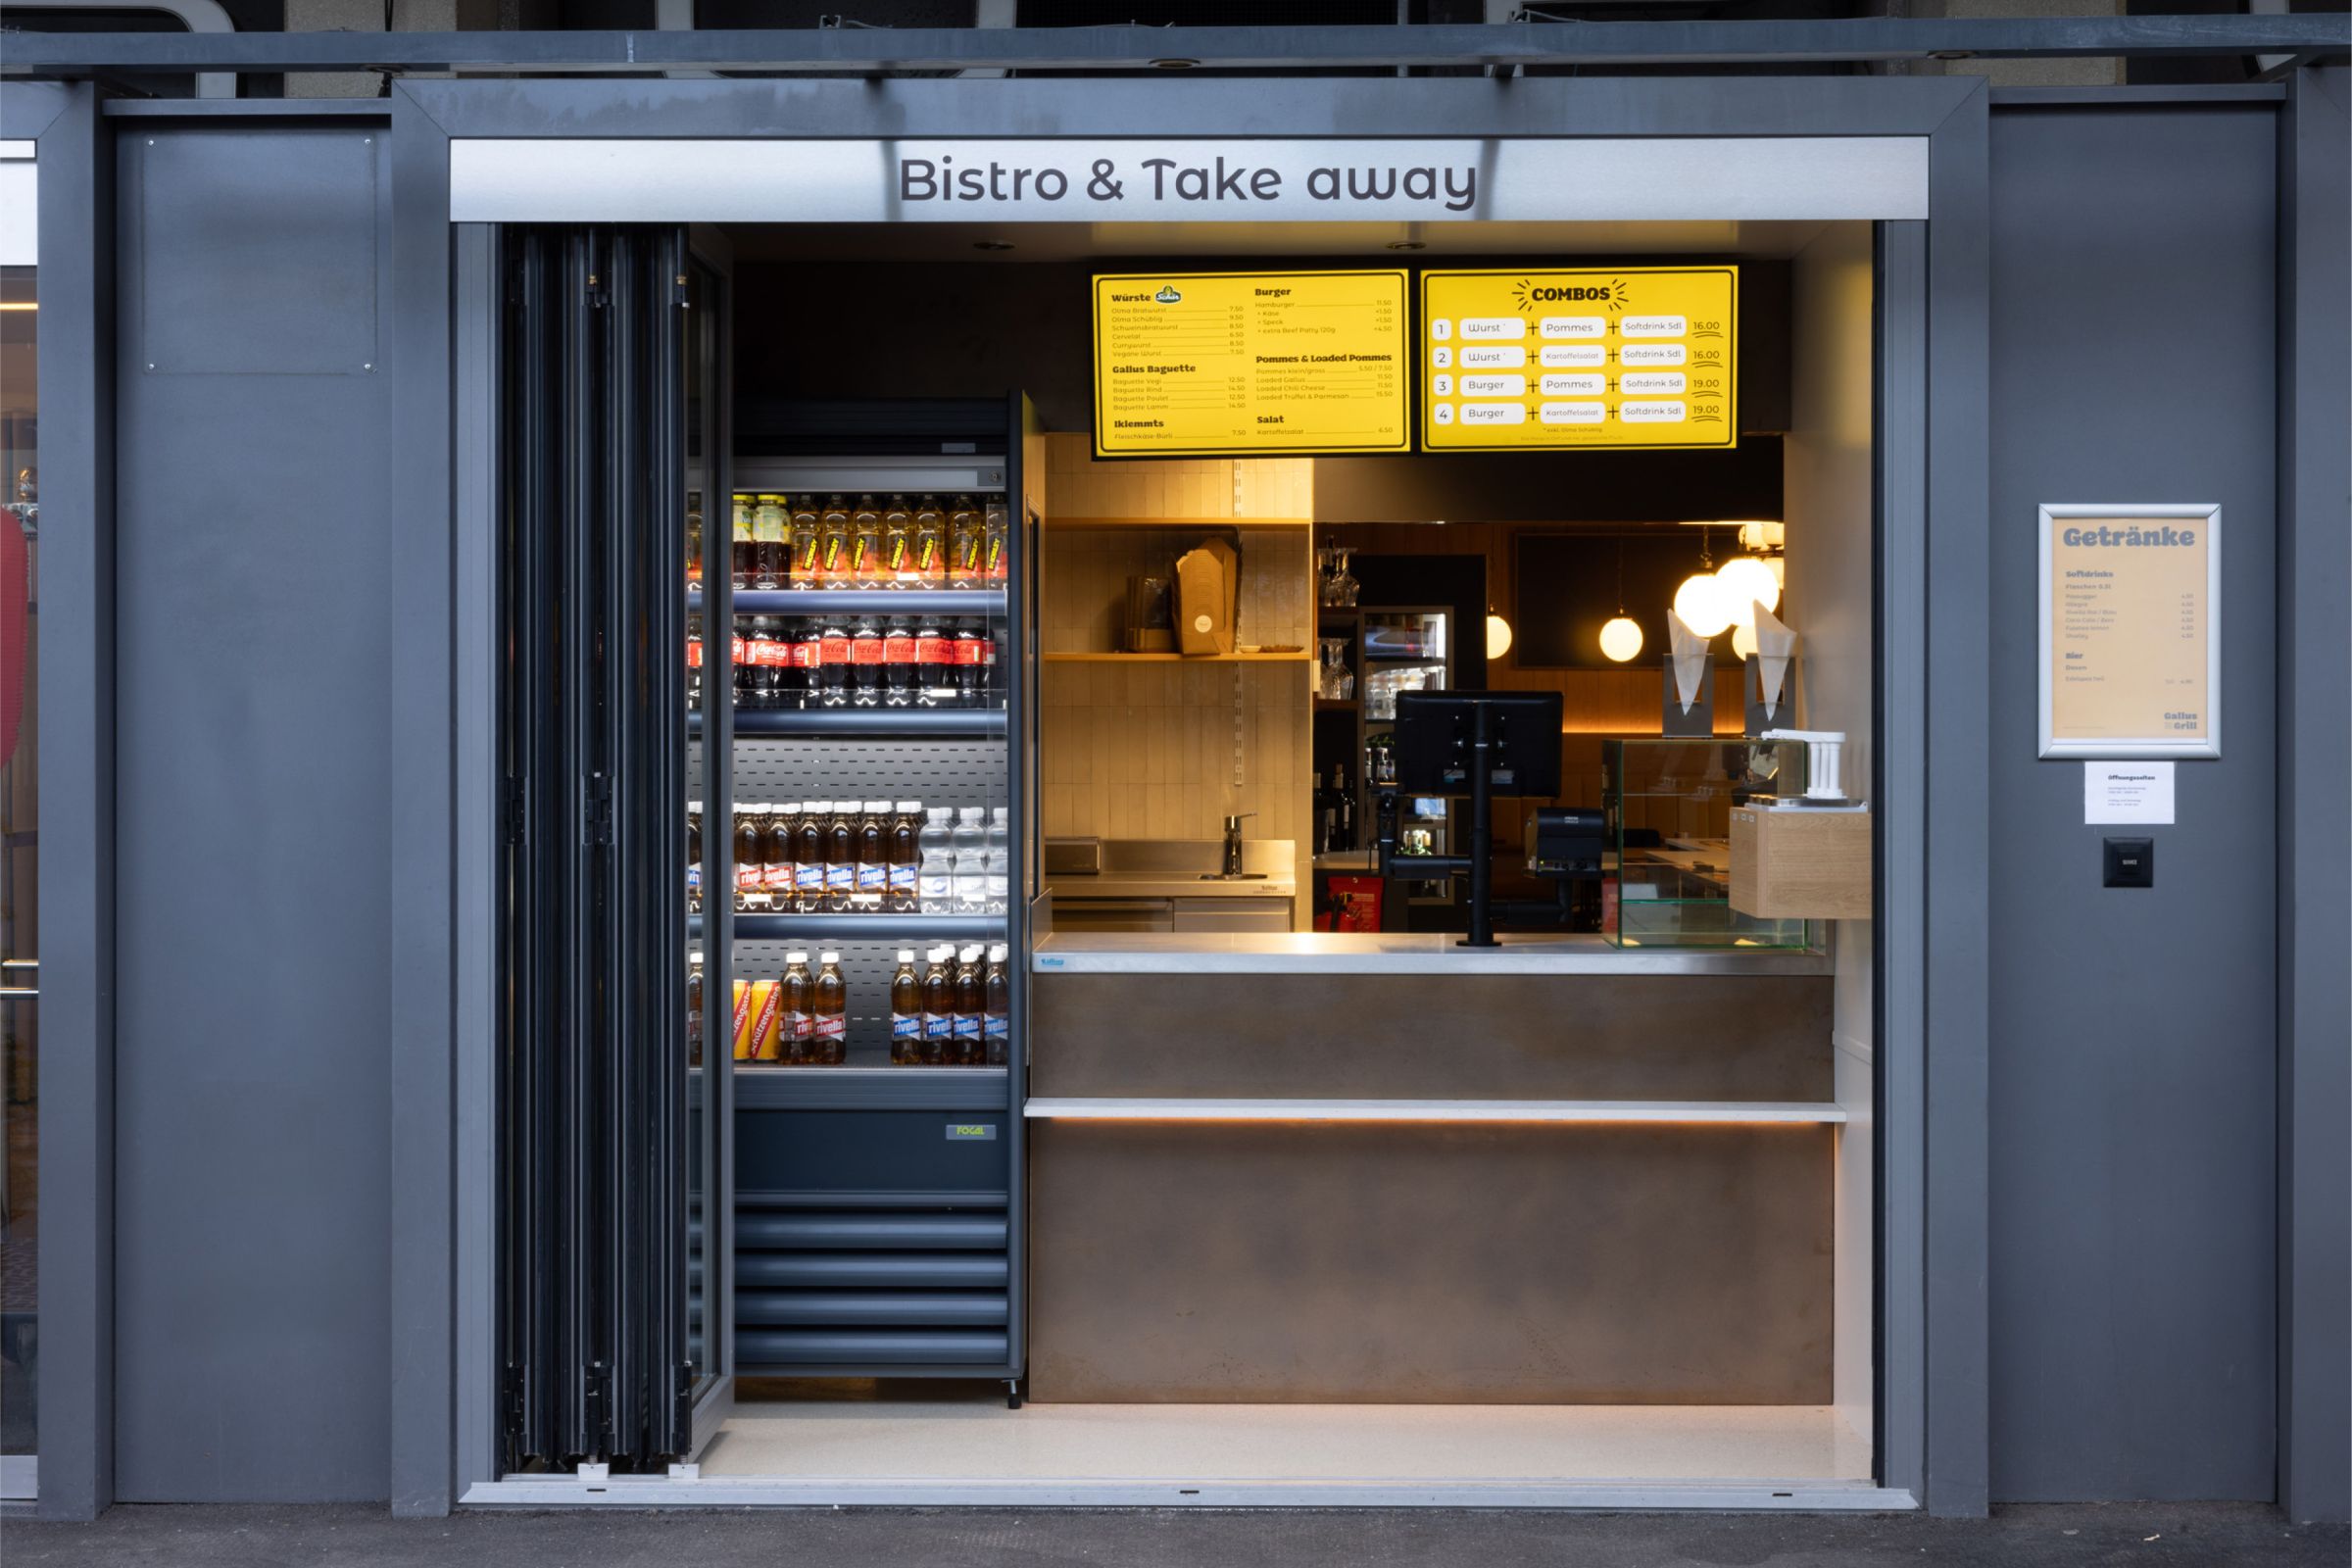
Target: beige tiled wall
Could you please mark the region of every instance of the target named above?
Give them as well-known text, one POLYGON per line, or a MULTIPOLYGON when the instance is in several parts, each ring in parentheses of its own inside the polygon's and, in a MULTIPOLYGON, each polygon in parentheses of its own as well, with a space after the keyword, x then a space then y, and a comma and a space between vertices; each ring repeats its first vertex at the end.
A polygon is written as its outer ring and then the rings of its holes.
POLYGON ((1054 433, 1047 436, 1049 515, 1143 517, 1306 517, 1312 514, 1312 463, 1310 459, 1216 460, 1182 459, 1095 462, 1087 434, 1054 433))
MULTIPOLYGON (((1054 836, 1215 838, 1225 814, 1255 811, 1248 836, 1292 840, 1299 846, 1300 910, 1306 906, 1310 743, 1307 662, 1049 662, 1043 671, 1042 752, 1044 831, 1054 836)), ((1055 529, 1055 517, 1304 517, 1310 501, 1311 467, 1306 460, 1093 462, 1087 436, 1048 436, 1041 635, 1046 652, 1107 651, 1118 647, 1127 576, 1169 573, 1175 557, 1206 535, 1198 528, 1055 529)), ((1237 643, 1306 647, 1311 639, 1311 541, 1306 528, 1245 527, 1240 538, 1242 572, 1237 643)))

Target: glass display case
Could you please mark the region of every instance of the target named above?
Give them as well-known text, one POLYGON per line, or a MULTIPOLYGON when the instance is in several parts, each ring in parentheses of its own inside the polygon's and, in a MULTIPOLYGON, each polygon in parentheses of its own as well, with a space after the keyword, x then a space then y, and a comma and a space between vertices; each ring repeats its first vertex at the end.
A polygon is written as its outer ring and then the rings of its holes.
POLYGON ((1805 743, 1726 737, 1713 739, 1623 739, 1604 742, 1603 933, 1619 948, 1738 948, 1806 950, 1818 945, 1818 923, 1802 918, 1758 918, 1731 907, 1731 816, 1734 808, 1801 794, 1805 777, 1805 743))

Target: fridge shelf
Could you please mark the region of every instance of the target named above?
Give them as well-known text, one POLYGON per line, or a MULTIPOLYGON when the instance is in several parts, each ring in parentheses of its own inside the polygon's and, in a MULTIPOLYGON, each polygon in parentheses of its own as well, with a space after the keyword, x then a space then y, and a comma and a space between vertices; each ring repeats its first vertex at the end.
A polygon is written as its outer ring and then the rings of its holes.
MULTIPOLYGON (((1004 616, 1008 598, 1004 589, 880 590, 838 589, 738 590, 732 594, 732 611, 738 614, 812 614, 836 612, 900 615, 1004 616)), ((702 592, 697 585, 688 589, 688 611, 697 612, 705 607, 702 592)))
MULTIPOLYGON (((835 942, 865 941, 915 945, 927 941, 987 942, 1007 940, 1008 916, 1001 914, 775 913, 736 913, 731 917, 735 942, 835 942)), ((701 915, 688 916, 689 938, 700 938, 705 922, 701 915)))
MULTIPOLYGON (((730 1064, 735 1110, 818 1109, 936 1110, 1004 1111, 1009 1106, 1008 1070, 1004 1067, 803 1067, 735 1062, 730 1064)), ((699 1106, 704 1069, 690 1067, 690 1102, 699 1106)), ((841 1201, 837 1195, 811 1200, 829 1206, 841 1201)))
MULTIPOLYGON (((737 738, 928 738, 1002 737, 1006 731, 1006 714, 1003 709, 830 709, 740 711, 733 718, 737 738)), ((689 734, 699 737, 703 731, 702 716, 698 711, 689 716, 689 734)))

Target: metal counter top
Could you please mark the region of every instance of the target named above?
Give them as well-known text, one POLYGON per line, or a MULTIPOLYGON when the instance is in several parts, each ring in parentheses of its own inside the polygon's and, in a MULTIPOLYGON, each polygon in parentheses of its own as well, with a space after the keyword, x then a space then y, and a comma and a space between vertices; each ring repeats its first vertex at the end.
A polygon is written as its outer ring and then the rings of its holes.
POLYGON ((1107 872, 1050 876, 1046 889, 1057 900, 1081 901, 1092 899, 1262 898, 1289 900, 1296 898, 1297 884, 1289 874, 1269 874, 1256 880, 1204 879, 1196 874, 1107 872))
POLYGON ((1147 974, 1396 974, 1818 975, 1834 972, 1827 953, 1748 950, 1623 950, 1594 935, 1504 935, 1494 950, 1465 950, 1454 933, 1238 933, 1049 934, 1038 941, 1032 959, 1032 973, 1147 974))

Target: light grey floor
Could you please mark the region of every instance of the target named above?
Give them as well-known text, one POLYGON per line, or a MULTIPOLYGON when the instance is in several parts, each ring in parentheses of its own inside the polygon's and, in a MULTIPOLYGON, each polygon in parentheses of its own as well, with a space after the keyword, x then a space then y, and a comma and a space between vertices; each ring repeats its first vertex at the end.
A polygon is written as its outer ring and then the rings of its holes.
POLYGON ((393 1521, 380 1506, 119 1507, 92 1526, 0 1523, 0 1553, 12 1568, 744 1568, 952 1565, 956 1568, 1128 1568, 1163 1564, 1194 1568, 1671 1568, 1769 1563, 1774 1568, 1938 1568, 1961 1563, 2012 1568, 2260 1564, 2265 1568, 2343 1568, 2352 1545, 2343 1527, 2292 1527, 2263 1505, 2127 1505, 2004 1509, 1985 1522, 1903 1516, 1633 1515, 1412 1510, 1275 1511, 798 1510, 763 1512, 468 1514, 442 1521, 393 1521))
POLYGON ((1828 1407, 1472 1405, 1103 1405, 1032 1403, 1017 1411, 986 1395, 925 1401, 792 1400, 743 1404, 702 1456, 704 1476, 859 1479, 1377 1481, 1858 1480, 1869 1476, 1870 1450, 1828 1407))

